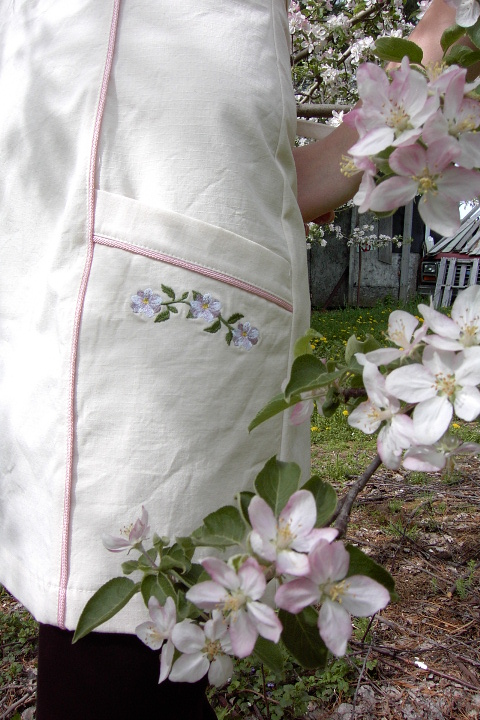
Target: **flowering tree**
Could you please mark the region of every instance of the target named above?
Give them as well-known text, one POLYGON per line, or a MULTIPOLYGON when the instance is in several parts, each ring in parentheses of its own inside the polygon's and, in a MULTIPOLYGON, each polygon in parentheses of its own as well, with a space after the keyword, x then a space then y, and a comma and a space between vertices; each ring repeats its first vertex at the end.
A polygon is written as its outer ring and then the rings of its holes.
MULTIPOLYGON (((455 455, 480 453, 480 445, 460 442, 448 432, 453 416, 472 422, 480 413, 480 286, 473 286, 457 296, 449 319, 425 304, 418 307, 424 322, 401 310, 391 313, 388 330, 389 347, 383 348, 372 337, 362 342, 353 337, 347 342, 344 363, 324 362, 313 355, 310 345, 311 334, 298 342, 287 386, 252 420, 250 431, 280 412, 288 412, 293 424, 309 419, 315 402, 319 412, 330 415, 348 405, 348 423, 368 434, 377 433, 378 455, 343 501, 338 503, 333 487, 314 476, 300 487, 300 467, 271 458, 257 476, 252 492, 240 492, 233 504, 212 512, 190 536, 170 540, 153 534, 151 544, 147 510, 122 536, 104 536, 105 547, 112 552, 133 551, 136 555, 122 564, 124 576, 110 580, 87 602, 75 634, 76 641, 111 617, 141 592, 151 618, 137 627, 138 638, 160 653, 159 683, 166 679, 193 682, 207 674, 210 682, 221 686, 233 672, 232 657, 253 656, 280 672, 283 660, 279 642, 305 667, 323 667, 328 653, 344 655, 352 630, 350 615, 370 616, 386 606, 395 589, 390 574, 358 549, 340 542, 354 498, 380 464, 435 472, 453 464, 455 455), (205 547, 230 553, 228 561, 212 555, 197 563, 194 550, 205 547)), ((477 101, 471 96, 477 86, 465 84, 465 71, 452 61, 474 62, 479 56, 476 50, 455 51, 451 46, 465 31, 455 25, 441 39, 450 65, 438 72, 410 67, 421 63, 421 50, 408 41, 388 39, 377 46, 378 54, 402 63, 389 77, 373 64, 359 68, 359 86, 364 105, 349 116, 361 136, 351 151, 351 165, 365 173, 356 202, 388 213, 420 191, 428 219, 454 227, 457 186, 467 177, 474 194, 480 193, 476 132, 480 119, 477 101)), ((480 24, 477 0, 450 0, 459 5, 458 22, 470 23, 467 31, 474 44, 480 45, 480 24)), ((204 315, 208 321, 220 321, 220 311, 213 298, 195 293, 190 312, 204 315)), ((158 309, 158 296, 146 289, 132 298, 132 310, 153 316, 158 309)), ((306 38, 320 33, 310 26, 301 28, 306 38)), ((371 3, 364 11, 373 16, 378 3, 371 3)), ((240 334, 247 336, 251 326, 244 322, 240 334)), ((292 12, 303 14, 297 3, 292 12)))

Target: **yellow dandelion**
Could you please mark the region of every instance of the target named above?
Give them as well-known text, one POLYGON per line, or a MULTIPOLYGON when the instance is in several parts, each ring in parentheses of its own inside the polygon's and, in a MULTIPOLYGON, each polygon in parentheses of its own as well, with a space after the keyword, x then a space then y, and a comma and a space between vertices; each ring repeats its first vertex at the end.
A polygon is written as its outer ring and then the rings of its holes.
POLYGON ((457 423, 452 423, 452 428, 457 429, 461 428, 459 427, 461 426, 457 423))
POLYGON ((316 426, 311 426, 311 431, 314 432, 318 431, 318 427, 316 426))
POLYGON ((342 413, 344 416, 348 416, 349 415, 349 411, 346 409, 342 411, 342 413))

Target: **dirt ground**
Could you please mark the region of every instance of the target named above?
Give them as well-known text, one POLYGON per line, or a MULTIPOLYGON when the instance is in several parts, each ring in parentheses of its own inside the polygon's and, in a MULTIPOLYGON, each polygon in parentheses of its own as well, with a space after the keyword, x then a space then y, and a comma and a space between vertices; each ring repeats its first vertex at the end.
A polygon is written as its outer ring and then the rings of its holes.
MULTIPOLYGON (((394 576, 399 599, 374 619, 366 641, 352 641, 351 651, 365 660, 377 660, 376 669, 368 675, 359 671, 354 699, 327 707, 312 701, 307 720, 447 720, 480 719, 480 470, 478 460, 466 459, 452 479, 430 478, 427 483, 403 471, 395 472, 381 468, 361 495, 352 516, 347 538, 384 565, 394 576)), ((12 682, 0 688, 0 720, 11 720, 18 712, 23 720, 34 720, 35 686, 34 648, 32 643, 22 662, 21 671, 12 682)), ((13 611, 17 604, 6 598, 3 604, 13 611)), ((3 663, 8 662, 8 648, 2 647, 3 663)))

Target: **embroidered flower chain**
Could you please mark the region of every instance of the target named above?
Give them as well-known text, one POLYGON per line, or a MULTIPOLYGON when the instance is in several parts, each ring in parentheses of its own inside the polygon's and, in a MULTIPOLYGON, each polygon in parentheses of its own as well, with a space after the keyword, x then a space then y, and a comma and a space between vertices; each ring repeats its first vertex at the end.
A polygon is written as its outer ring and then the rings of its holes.
POLYGON ((178 311, 177 305, 182 304, 189 306, 189 310, 186 317, 196 319, 200 318, 211 324, 203 330, 213 334, 219 332, 223 325, 227 331, 225 337, 226 342, 230 346, 232 342, 234 346, 250 350, 259 340, 259 331, 248 322, 239 322, 244 316, 240 313, 235 313, 226 319, 221 315, 221 302, 208 293, 204 294, 197 291, 185 292, 178 298, 172 288, 162 284, 160 289, 168 299, 165 299, 151 289, 138 290, 136 295, 131 296, 131 307, 134 313, 151 318, 155 316, 154 322, 163 322, 169 319, 172 313, 177 315, 178 311), (188 299, 190 294, 193 299, 188 299))

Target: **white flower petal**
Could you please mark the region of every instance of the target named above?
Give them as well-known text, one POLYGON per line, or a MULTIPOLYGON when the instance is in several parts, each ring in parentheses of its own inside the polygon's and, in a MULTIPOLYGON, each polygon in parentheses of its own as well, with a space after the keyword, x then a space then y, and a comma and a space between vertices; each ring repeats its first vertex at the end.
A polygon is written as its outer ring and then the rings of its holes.
POLYGON ((229 630, 233 653, 238 657, 243 658, 251 654, 255 645, 259 633, 251 619, 243 609, 231 615, 229 630))
POLYGON ((456 415, 462 419, 471 422, 480 414, 480 392, 475 386, 462 389, 455 394, 454 406, 456 415))
POLYGON ((274 610, 263 603, 257 602, 251 602, 247 604, 247 613, 261 636, 276 643, 279 641, 282 630, 282 626, 280 621, 274 610))
POLYGON ((446 432, 452 417, 453 411, 453 407, 446 397, 436 396, 428 400, 422 402, 417 405, 413 413, 413 421, 414 429, 417 441, 420 444, 430 445, 437 441, 446 432))
POLYGON ((190 619, 186 619, 176 625, 172 631, 172 640, 176 648, 183 653, 189 653, 201 650, 203 648, 205 641, 205 635, 201 628, 190 619))
POLYGON ((349 613, 337 603, 331 601, 327 598, 320 609, 318 620, 318 626, 320 635, 328 649, 336 656, 341 656, 345 655, 347 643, 351 636, 352 632, 352 626, 349 613))
POLYGON ((390 600, 390 595, 387 589, 382 585, 369 577, 361 575, 355 575, 345 579, 345 590, 342 596, 342 603, 347 611, 356 616, 362 617, 371 615, 386 607, 390 600))
POLYGON ((233 663, 231 658, 222 654, 215 657, 211 663, 208 673, 208 680, 210 684, 219 687, 223 686, 233 674, 233 663))
POLYGON ((280 586, 277 591, 275 597, 275 601, 278 607, 287 611, 293 614, 297 614, 306 607, 319 601, 320 597, 319 589, 317 584, 307 578, 302 578, 291 581, 280 586))
POLYGON ((183 654, 174 663, 169 676, 169 680, 173 682, 184 682, 193 683, 199 681, 209 671, 209 660, 200 652, 183 654))

